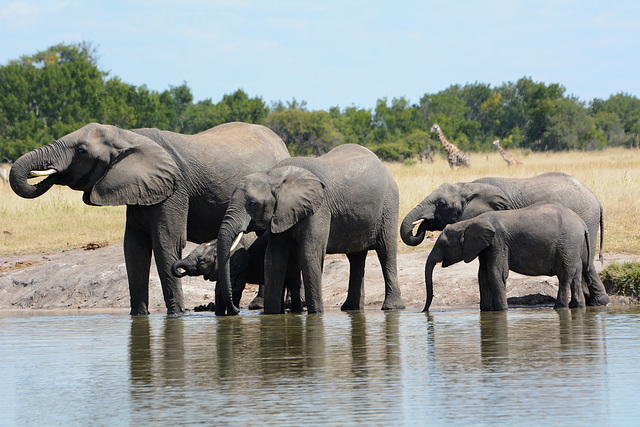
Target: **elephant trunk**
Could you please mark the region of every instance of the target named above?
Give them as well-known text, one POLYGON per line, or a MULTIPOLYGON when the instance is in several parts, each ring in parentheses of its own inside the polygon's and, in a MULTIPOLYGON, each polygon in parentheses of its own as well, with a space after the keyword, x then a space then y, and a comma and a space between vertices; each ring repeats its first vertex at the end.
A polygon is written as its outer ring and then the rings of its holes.
POLYGON ((218 276, 218 280, 216 284, 216 315, 224 315, 226 310, 227 314, 233 315, 238 314, 239 310, 233 302, 233 294, 231 280, 230 264, 232 247, 237 237, 246 231, 251 221, 250 217, 246 211, 240 204, 231 203, 228 208, 219 231, 217 245, 218 276))
POLYGON ((172 274, 176 277, 181 278, 187 275, 188 275, 188 267, 189 269, 191 263, 190 262, 189 263, 187 258, 186 258, 175 262, 172 266, 171 268, 172 274))
POLYGON ((411 246, 417 246, 424 240, 427 228, 434 214, 434 207, 426 199, 409 212, 403 220, 401 225, 400 232, 401 237, 404 243, 411 246), (418 228, 415 234, 412 232, 417 224, 418 228))
POLYGON ((442 260, 438 250, 434 249, 430 253, 427 260, 425 268, 425 274, 426 292, 427 296, 425 306, 422 312, 428 312, 433 298, 433 281, 432 277, 434 268, 436 264, 442 260))
POLYGON ((15 161, 10 172, 10 184, 14 192, 21 197, 26 198, 35 198, 40 196, 50 189, 58 180, 58 173, 66 169, 70 161, 68 154, 62 141, 56 141, 54 143, 44 146, 25 154, 15 161), (28 178, 39 177, 46 176, 45 179, 33 185, 28 182, 28 178))

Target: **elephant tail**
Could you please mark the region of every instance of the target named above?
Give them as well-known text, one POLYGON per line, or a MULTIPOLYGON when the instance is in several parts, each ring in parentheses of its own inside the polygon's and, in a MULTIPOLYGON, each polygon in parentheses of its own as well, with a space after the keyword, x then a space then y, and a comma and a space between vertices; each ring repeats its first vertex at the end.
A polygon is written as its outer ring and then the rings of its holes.
POLYGON ((603 209, 601 205, 600 208, 600 233, 599 256, 599 260, 603 265, 603 249, 604 229, 603 209))
POLYGON ((586 262, 583 262, 583 268, 582 266, 583 273, 583 277, 589 287, 591 284, 590 268, 594 255, 592 251, 594 248, 592 250, 590 243, 590 236, 587 228, 585 227, 584 231, 584 235, 586 246, 587 255, 586 262))

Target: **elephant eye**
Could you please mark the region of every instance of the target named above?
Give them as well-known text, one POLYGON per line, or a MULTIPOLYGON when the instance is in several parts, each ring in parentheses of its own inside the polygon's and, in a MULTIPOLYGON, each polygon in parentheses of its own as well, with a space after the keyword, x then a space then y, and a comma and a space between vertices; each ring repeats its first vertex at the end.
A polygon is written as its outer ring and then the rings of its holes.
POLYGON ((76 149, 76 154, 83 154, 87 153, 87 149, 83 146, 81 146, 76 149))

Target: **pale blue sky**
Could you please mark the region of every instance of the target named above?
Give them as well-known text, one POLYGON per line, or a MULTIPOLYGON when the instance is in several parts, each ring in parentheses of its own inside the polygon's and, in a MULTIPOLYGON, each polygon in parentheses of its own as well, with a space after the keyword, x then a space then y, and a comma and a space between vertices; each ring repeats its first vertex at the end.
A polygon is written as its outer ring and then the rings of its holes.
POLYGON ((479 82, 495 86, 527 76, 546 83, 559 83, 584 102, 622 92, 640 96, 640 1, 556 0, 524 1, 491 0, 485 1, 375 1, 343 0, 273 1, 245 0, 55 1, 0 1, 0 64, 59 43, 91 42, 98 49, 99 67, 126 82, 159 91, 187 82, 197 101, 210 98, 217 103, 223 95, 242 88, 251 96, 261 96, 266 102, 304 100, 311 110, 353 106, 373 108, 378 98, 405 97, 414 104, 426 93, 435 93, 455 84, 479 82))

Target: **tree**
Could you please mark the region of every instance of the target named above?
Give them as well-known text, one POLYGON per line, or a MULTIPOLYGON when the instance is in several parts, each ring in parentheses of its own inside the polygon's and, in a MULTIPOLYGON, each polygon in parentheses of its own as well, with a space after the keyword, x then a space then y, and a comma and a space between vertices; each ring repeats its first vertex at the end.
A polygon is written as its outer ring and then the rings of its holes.
POLYGON ((328 113, 324 111, 317 111, 309 112, 297 109, 289 109, 272 113, 265 119, 264 124, 270 128, 283 139, 289 150, 293 156, 321 155, 326 153, 332 148, 342 143, 343 139, 342 135, 336 130, 328 113))
POLYGON ((13 158, 29 150, 58 138, 97 118, 100 105, 100 93, 103 89, 103 74, 96 66, 95 52, 89 43, 70 45, 60 44, 31 56, 23 56, 18 60, 10 61, 8 65, 0 69, 0 150, 2 155, 13 158))

